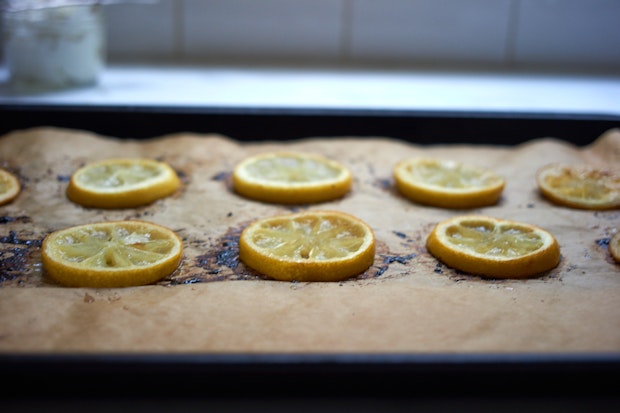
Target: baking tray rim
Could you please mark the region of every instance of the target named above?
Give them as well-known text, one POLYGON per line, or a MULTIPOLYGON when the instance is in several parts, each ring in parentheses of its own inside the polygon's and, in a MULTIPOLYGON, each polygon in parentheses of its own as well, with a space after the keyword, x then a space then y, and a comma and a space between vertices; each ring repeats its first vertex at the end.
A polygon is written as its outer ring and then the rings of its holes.
POLYGON ((94 352, 53 354, 13 353, 0 354, 0 372, 11 380, 0 391, 12 397, 30 396, 34 385, 40 388, 39 396, 73 398, 82 395, 113 397, 185 398, 190 397, 262 397, 266 395, 290 397, 413 397, 479 396, 508 397, 552 396, 557 397, 618 397, 615 381, 610 379, 620 373, 620 352, 530 353, 361 353, 354 354, 332 353, 279 354, 275 353, 236 354, 182 353, 153 353, 147 354, 94 352), (170 388, 168 392, 154 393, 152 388, 177 381, 182 383, 177 394, 170 388), (92 384, 102 378, 115 380, 107 386, 97 387, 92 384), (300 381, 313 383, 313 387, 301 386, 300 381), (274 386, 265 390, 263 383, 270 383, 274 386))
POLYGON ((81 105, 71 104, 0 102, 0 113, 6 113, 0 126, 0 134, 36 126, 54 126, 84 130, 115 137, 141 139, 182 132, 219 133, 240 141, 262 140, 266 139, 283 140, 321 136, 387 136, 418 143, 490 143, 519 144, 535 138, 551 136, 557 131, 557 137, 581 145, 588 144, 609 129, 620 127, 620 114, 606 113, 571 113, 560 111, 508 111, 371 108, 272 107, 234 106, 96 104, 92 103, 81 105), (150 122, 133 122, 149 118, 150 122))

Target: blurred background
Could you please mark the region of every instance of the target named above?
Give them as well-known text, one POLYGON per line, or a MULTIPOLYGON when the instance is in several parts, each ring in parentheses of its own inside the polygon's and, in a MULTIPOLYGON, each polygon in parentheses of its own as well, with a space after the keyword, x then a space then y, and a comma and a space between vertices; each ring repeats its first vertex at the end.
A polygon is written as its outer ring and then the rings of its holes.
POLYGON ((576 71, 620 73, 620 1, 616 0, 264 0, 158 0, 112 5, 107 8, 107 23, 108 57, 112 61, 205 62, 238 61, 261 64, 286 63, 336 65, 420 66, 453 69, 458 67, 512 70, 576 71))
MULTIPOLYGON (((620 0, 0 0, 0 5, 48 5, 57 2, 89 5, 41 14, 4 13, 2 62, 0 69, 0 104, 28 106, 34 104, 67 105, 83 108, 87 106, 229 108, 328 109, 349 110, 458 112, 451 130, 438 131, 439 122, 387 129, 385 124, 353 124, 351 118, 342 119, 342 129, 333 123, 324 129, 310 128, 318 122, 288 118, 287 130, 261 129, 272 136, 297 136, 301 134, 406 134, 405 138, 424 136, 432 141, 453 137, 456 129, 463 140, 487 140, 501 134, 507 143, 548 135, 586 143, 617 124, 620 113, 620 0), (516 125, 492 123, 462 125, 459 113, 502 113, 511 120, 515 114, 541 114, 554 121, 560 114, 571 121, 588 115, 589 130, 577 129, 585 123, 548 123, 539 127, 528 120, 529 133, 516 125), (45 84, 42 90, 32 86, 37 82, 45 84), (15 74, 24 80, 21 88, 15 74)), ((256 126, 228 118, 207 128, 202 120, 190 125, 194 131, 220 131, 238 137, 254 137, 256 126), (231 125, 248 125, 243 131, 231 125)), ((11 114, 8 129, 51 121, 65 126, 80 116, 66 120, 41 112, 36 120, 31 112, 11 114)), ((95 125, 92 119, 83 125, 102 133, 146 136, 170 131, 159 124, 138 130, 112 130, 105 119, 95 125)))
POLYGON ((255 0, 103 0, 106 26, 106 58, 110 63, 127 62, 189 63, 221 62, 265 65, 286 64, 342 66, 415 67, 449 69, 527 70, 561 72, 620 73, 620 1, 614 0, 255 0))

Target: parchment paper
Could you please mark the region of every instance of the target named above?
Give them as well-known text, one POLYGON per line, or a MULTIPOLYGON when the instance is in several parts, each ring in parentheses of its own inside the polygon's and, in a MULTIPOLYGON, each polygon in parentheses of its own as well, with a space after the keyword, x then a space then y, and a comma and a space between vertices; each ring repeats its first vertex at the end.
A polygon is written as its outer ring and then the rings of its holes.
POLYGON ((12 132, 0 138, 0 163, 18 175, 23 188, 17 200, 0 208, 0 352, 273 353, 329 352, 333 353, 620 352, 620 266, 612 261, 605 242, 620 228, 620 211, 597 212, 568 209, 551 204, 539 195, 534 178, 537 167, 556 161, 620 166, 620 130, 611 130, 587 147, 577 147, 549 136, 516 146, 437 145, 423 146, 388 138, 320 137, 284 142, 239 142, 223 136, 181 133, 144 140, 122 140, 75 130, 40 128, 12 132), (349 212, 366 221, 374 229, 378 244, 374 266, 358 277, 338 283, 306 283, 273 281, 261 277, 238 261, 236 241, 242 228, 256 218, 305 209, 331 209, 349 212), (184 258, 177 273, 155 285, 118 289, 65 288, 46 280, 40 266, 40 243, 48 232, 76 224, 119 219, 142 219, 165 225, 178 233, 184 241, 184 258), (528 280, 491 280, 459 273, 438 263, 423 246, 434 223, 465 212, 529 222, 551 231, 561 244, 562 262, 551 272, 528 280), (242 198, 230 190, 230 172, 236 163, 250 154, 277 149, 291 149, 323 154, 348 166, 354 174, 353 191, 342 199, 317 205, 283 206, 259 203, 242 198), (174 195, 143 208, 116 210, 85 209, 68 201, 64 192, 71 173, 86 162, 117 156, 148 156, 169 162, 182 177, 183 187, 174 195), (421 154, 468 162, 493 169, 508 180, 499 205, 472 210, 451 210, 420 206, 400 197, 393 188, 392 168, 399 159, 421 154))

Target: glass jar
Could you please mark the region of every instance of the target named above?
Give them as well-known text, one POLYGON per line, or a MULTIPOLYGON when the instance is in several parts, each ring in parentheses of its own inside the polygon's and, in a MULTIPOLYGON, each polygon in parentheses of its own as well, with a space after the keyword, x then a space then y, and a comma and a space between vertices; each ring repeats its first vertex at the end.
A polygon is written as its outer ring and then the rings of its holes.
POLYGON ((42 89, 55 89, 95 84, 105 63, 104 9, 100 4, 80 4, 74 5, 7 10, 3 11, 4 43, 5 59, 11 84, 21 89, 37 90, 42 89))

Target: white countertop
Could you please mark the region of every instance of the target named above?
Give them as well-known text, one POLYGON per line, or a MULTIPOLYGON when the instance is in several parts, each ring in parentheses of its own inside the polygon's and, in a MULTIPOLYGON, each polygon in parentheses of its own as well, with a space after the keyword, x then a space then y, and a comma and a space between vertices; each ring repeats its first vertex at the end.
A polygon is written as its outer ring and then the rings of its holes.
POLYGON ((439 110, 444 111, 476 111, 603 115, 620 116, 620 76, 600 75, 567 75, 477 72, 452 72, 424 70, 321 69, 307 68, 276 68, 220 66, 109 65, 101 75, 99 83, 90 87, 43 93, 20 93, 10 86, 7 69, 0 69, 0 104, 112 105, 259 108, 439 110))

